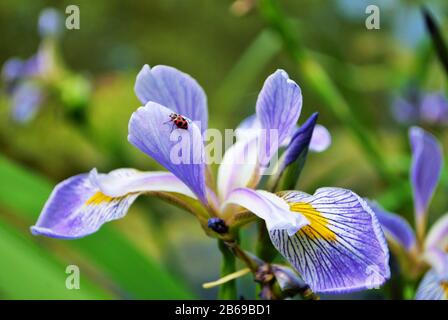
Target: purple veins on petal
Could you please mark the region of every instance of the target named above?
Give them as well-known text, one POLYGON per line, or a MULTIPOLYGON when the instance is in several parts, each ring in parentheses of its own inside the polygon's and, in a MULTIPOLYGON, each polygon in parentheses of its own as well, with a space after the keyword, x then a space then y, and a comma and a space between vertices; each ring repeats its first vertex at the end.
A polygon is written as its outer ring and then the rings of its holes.
POLYGON ((286 259, 290 262, 313 291, 325 293, 337 293, 348 292, 379 287, 391 276, 388 264, 389 253, 383 233, 375 215, 365 201, 349 190, 334 188, 320 188, 313 196, 300 192, 283 192, 281 196, 287 202, 294 213, 304 215, 311 223, 303 227, 295 234, 291 236, 281 230, 275 230, 270 233, 271 239, 274 245, 286 259))
POLYGON ((155 102, 168 108, 174 112, 182 115, 200 124, 200 129, 202 133, 207 129, 208 121, 207 99, 203 89, 191 76, 172 67, 162 65, 158 65, 151 68, 146 64, 139 73, 137 77, 134 89, 137 96, 141 102, 145 105, 150 101, 155 102))
POLYGON ((160 192, 179 193, 194 198, 195 197, 189 188, 169 172, 142 172, 132 169, 118 169, 106 174, 100 174, 94 169, 90 173, 82 174, 66 179, 56 186, 46 203, 36 223, 31 229, 32 234, 65 239, 73 239, 83 237, 96 232, 104 223, 124 217, 135 199, 142 193, 160 192))
POLYGON ((267 78, 258 96, 256 107, 256 111, 257 117, 263 131, 260 137, 259 161, 262 166, 266 166, 271 158, 282 144, 292 133, 300 116, 302 105, 302 96, 300 87, 292 80, 284 70, 278 70, 267 78))
POLYGON ((204 148, 202 136, 200 130, 190 119, 186 119, 189 123, 187 129, 177 129, 171 120, 170 116, 173 111, 159 104, 152 102, 148 102, 145 107, 140 107, 131 117, 129 124, 129 133, 128 138, 129 142, 151 157, 171 172, 187 185, 197 196, 203 203, 207 203, 206 197, 205 178, 204 148))

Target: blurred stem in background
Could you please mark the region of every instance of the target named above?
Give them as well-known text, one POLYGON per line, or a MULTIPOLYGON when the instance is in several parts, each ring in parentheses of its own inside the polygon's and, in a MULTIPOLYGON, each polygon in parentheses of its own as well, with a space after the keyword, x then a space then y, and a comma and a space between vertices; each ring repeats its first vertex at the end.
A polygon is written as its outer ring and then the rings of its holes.
POLYGON ((260 14, 270 27, 279 34, 287 51, 297 64, 304 79, 306 84, 323 100, 325 104, 339 121, 348 127, 359 142, 362 148, 378 172, 382 179, 392 185, 397 183, 398 179, 387 163, 383 153, 373 137, 375 136, 358 120, 350 105, 346 101, 328 75, 322 68, 308 53, 298 40, 296 31, 275 0, 261 0, 259 4, 260 14))

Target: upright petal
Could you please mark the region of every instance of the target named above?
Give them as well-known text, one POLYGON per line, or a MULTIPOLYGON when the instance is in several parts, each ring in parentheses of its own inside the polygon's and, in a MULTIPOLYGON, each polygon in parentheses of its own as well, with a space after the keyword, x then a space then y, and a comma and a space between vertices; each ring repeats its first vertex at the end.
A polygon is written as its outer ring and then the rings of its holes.
POLYGON ((204 148, 202 137, 199 128, 192 122, 188 118, 188 129, 178 129, 170 119, 171 110, 154 102, 148 102, 145 107, 140 107, 131 117, 129 124, 129 133, 128 140, 139 149, 154 159, 171 172, 187 185, 197 196, 204 203, 206 203, 205 179, 204 148))
POLYGON ((431 228, 426 237, 425 242, 425 248, 428 250, 432 248, 439 248, 448 252, 448 214, 444 214, 444 216, 439 219, 431 228))
POLYGON ((263 131, 260 137, 259 162, 265 167, 270 159, 277 151, 279 147, 291 134, 295 127, 301 112, 302 104, 302 96, 300 88, 295 82, 291 80, 286 72, 282 70, 278 70, 267 78, 257 100, 256 109, 257 117, 263 131), (271 136, 272 131, 277 132, 276 136, 271 136))
POLYGON ((65 239, 73 239, 83 237, 97 231, 104 223, 121 218, 125 215, 133 202, 141 193, 162 192, 171 192, 180 193, 194 197, 191 191, 178 179, 169 172, 142 172, 132 169, 119 169, 106 174, 98 174, 95 169, 89 174, 81 174, 63 181, 56 186, 45 205, 35 226, 31 228, 32 234, 65 239))
POLYGON ((373 201, 368 201, 369 206, 370 206, 376 215, 381 225, 386 236, 389 240, 398 243, 402 247, 408 251, 416 245, 416 240, 414 232, 412 228, 408 222, 402 217, 396 214, 389 212, 385 210, 377 203, 373 201))
POLYGON ((296 130, 292 136, 291 140, 285 152, 283 160, 280 167, 280 171, 282 171, 288 166, 296 160, 301 155, 305 157, 309 147, 312 140, 313 133, 315 129, 318 116, 318 113, 314 113, 301 127, 296 130))
POLYGON ((151 101, 167 107, 175 112, 184 116, 200 124, 201 133, 207 129, 208 115, 206 95, 200 85, 190 76, 172 67, 161 65, 156 66, 151 69, 148 65, 145 65, 136 77, 135 90, 137 96, 144 105, 151 101))
POLYGON ((351 191, 337 188, 321 188, 312 196, 305 193, 292 191, 282 193, 282 198, 288 202, 291 211, 305 216, 310 222, 291 237, 285 231, 275 230, 270 232, 271 239, 274 245, 287 260, 292 264, 313 291, 325 293, 338 293, 379 287, 391 275, 388 264, 389 252, 381 228, 374 214, 365 201, 351 191))
POLYGON ((317 152, 322 152, 326 150, 331 144, 332 138, 331 140, 331 135, 327 128, 319 124, 316 124, 315 128, 314 128, 309 148, 310 151, 317 152))
POLYGON ((434 191, 438 183, 442 165, 442 153, 440 144, 434 136, 418 127, 412 127, 409 132, 412 154, 411 182, 413 189, 414 203, 416 212, 417 224, 423 219, 434 191))
POLYGON ((252 139, 245 139, 239 140, 226 151, 218 170, 217 184, 220 198, 222 201, 226 199, 227 195, 236 188, 243 187, 255 187, 259 179, 258 171, 257 152, 257 138, 252 136, 252 139))
POLYGON ((267 229, 270 231, 280 230, 285 232, 286 234, 293 235, 303 226, 309 224, 308 220, 301 214, 294 214, 290 211, 287 203, 282 199, 274 194, 261 190, 254 190, 246 188, 238 188, 231 192, 222 206, 222 212, 225 212, 227 207, 232 204, 240 206, 252 212, 266 222, 267 229))

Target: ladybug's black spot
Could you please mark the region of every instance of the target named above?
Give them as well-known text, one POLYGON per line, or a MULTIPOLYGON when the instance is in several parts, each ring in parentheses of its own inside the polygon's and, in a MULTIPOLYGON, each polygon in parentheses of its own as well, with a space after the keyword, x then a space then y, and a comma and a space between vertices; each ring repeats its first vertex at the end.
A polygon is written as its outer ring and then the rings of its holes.
POLYGON ((208 228, 209 228, 219 234, 227 233, 229 228, 228 227, 224 221, 225 220, 215 217, 208 219, 208 228))

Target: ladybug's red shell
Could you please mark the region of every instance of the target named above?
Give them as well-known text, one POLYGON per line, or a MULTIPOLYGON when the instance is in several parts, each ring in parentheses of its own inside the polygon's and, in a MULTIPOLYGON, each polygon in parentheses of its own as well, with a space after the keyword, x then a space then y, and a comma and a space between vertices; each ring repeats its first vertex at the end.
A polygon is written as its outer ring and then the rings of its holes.
POLYGON ((188 129, 188 122, 186 118, 179 114, 173 113, 170 115, 171 120, 177 128, 182 129, 188 129))

